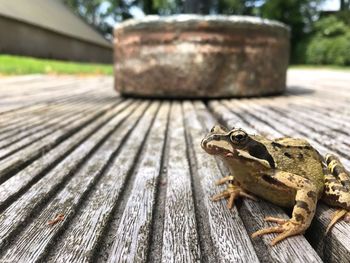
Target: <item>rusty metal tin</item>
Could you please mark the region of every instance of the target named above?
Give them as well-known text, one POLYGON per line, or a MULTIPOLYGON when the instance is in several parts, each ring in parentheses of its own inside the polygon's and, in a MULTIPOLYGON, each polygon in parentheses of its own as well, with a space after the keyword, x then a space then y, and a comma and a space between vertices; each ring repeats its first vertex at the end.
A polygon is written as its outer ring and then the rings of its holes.
POLYGON ((146 97, 185 98, 210 98, 256 96, 281 93, 285 90, 286 82, 286 73, 289 57, 289 40, 290 32, 288 27, 281 23, 269 20, 254 17, 234 16, 215 16, 180 15, 168 17, 148 16, 142 19, 123 22, 116 27, 114 32, 115 64, 115 88, 123 95, 146 97))

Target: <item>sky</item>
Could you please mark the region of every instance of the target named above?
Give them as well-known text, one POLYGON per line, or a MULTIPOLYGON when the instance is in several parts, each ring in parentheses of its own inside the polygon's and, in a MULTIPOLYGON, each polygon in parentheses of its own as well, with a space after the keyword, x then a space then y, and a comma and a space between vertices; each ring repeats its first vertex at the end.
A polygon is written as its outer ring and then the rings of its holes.
POLYGON ((322 8, 322 10, 331 11, 339 10, 340 6, 340 0, 326 0, 323 5, 322 8))

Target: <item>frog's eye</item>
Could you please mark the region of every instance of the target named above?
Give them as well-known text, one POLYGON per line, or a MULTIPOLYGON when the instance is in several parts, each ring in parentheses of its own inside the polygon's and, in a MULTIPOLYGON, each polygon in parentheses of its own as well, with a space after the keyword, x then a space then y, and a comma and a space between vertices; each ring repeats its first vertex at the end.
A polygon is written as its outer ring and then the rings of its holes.
POLYGON ((236 131, 232 133, 231 132, 230 138, 232 142, 237 144, 245 142, 248 136, 244 131, 240 130, 241 131, 236 131))

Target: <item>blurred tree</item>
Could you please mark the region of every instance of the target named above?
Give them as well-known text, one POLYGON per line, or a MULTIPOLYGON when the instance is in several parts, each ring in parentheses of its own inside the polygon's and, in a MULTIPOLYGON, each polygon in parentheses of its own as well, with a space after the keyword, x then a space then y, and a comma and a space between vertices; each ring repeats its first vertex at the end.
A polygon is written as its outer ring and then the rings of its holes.
POLYGON ((261 13, 262 17, 277 20, 283 22, 291 27, 291 40, 292 48, 291 52, 292 56, 291 55, 292 61, 296 55, 295 53, 296 49, 296 45, 307 33, 311 31, 313 21, 316 19, 319 12, 319 5, 325 0, 268 0, 261 6, 261 13))
POLYGON ((305 43, 304 49, 304 63, 315 64, 330 64, 343 66, 346 65, 350 65, 350 27, 341 19, 335 14, 334 15, 330 15, 320 19, 314 25, 313 31, 309 38, 305 43))
POLYGON ((82 17, 90 24, 97 26, 100 24, 103 19, 103 17, 100 11, 99 10, 101 6, 102 2, 104 2, 104 0, 92 0, 88 1, 80 0, 65 0, 66 4, 77 13, 82 17))
MULTIPOLYGON (((117 21, 121 21, 132 17, 130 11, 131 7, 135 6, 140 5, 141 0, 65 0, 65 3, 76 13, 80 16, 88 23, 93 26, 104 35, 108 38, 112 38, 113 24, 117 21)), ((144 9, 149 13, 157 13, 153 9, 152 4, 150 4, 153 0, 146 0, 142 2, 147 6, 144 9)))
POLYGON ((222 14, 227 14, 246 15, 258 15, 256 4, 264 1, 254 0, 218 0, 217 9, 217 13, 222 14))
POLYGON ((340 10, 349 10, 350 8, 350 0, 340 0, 340 10))
POLYGON ((184 4, 183 0, 153 0, 154 2, 154 7, 158 10, 158 14, 162 15, 166 15, 183 13, 185 12, 184 9, 184 4))
MULTIPOLYGON (((154 14, 167 15, 183 13, 218 14, 254 15, 281 21, 289 25, 292 30, 291 43, 292 41, 292 58, 296 57, 294 53, 296 45, 300 40, 304 38, 306 33, 311 31, 313 21, 318 17, 319 5, 325 0, 65 0, 68 6, 106 36, 112 38, 112 30, 114 23, 120 21, 133 17, 133 10, 137 9, 139 14, 154 14)), ((349 7, 350 0, 340 0, 343 8, 349 7)))

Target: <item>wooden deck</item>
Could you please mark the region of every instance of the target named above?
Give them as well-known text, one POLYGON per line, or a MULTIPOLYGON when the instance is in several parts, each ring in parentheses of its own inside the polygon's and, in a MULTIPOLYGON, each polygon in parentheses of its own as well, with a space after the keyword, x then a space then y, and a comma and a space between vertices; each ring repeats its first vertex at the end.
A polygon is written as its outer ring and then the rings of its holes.
POLYGON ((262 220, 267 215, 287 217, 287 213, 274 205, 262 201, 256 202, 248 200, 239 201, 231 212, 226 207, 226 201, 212 203, 209 197, 221 190, 213 182, 227 173, 226 167, 201 149, 200 141, 213 124, 219 121, 229 126, 241 127, 253 132, 273 137, 290 136, 306 137, 321 153, 332 152, 341 156, 346 166, 350 168, 350 72, 293 70, 289 72, 288 92, 281 96, 262 98, 208 101, 154 101, 119 98, 112 88, 112 78, 106 77, 83 78, 75 77, 38 76, 0 77, 0 262, 146 262, 350 262, 350 225, 344 222, 337 223, 329 235, 323 236, 333 210, 320 202, 312 226, 304 236, 293 237, 273 247, 268 246, 273 234, 252 240, 249 234, 270 224, 262 220), (52 226, 47 223, 61 213, 65 219, 52 226))

